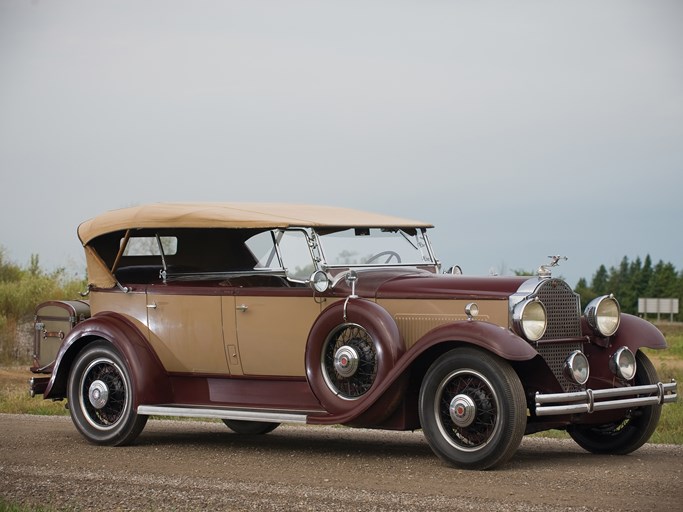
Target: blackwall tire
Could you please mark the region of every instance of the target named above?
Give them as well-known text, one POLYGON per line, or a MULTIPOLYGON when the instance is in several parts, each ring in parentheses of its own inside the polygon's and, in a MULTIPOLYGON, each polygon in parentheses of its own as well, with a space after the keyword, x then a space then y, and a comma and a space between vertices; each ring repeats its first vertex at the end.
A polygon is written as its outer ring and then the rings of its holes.
POLYGON ((125 362, 116 349, 109 343, 103 340, 99 340, 88 345, 78 354, 71 369, 68 381, 67 393, 69 408, 72 420, 79 432, 92 444, 115 446, 129 444, 138 436, 146 424, 147 416, 137 414, 134 409, 134 391, 129 370, 125 362))
MULTIPOLYGON (((575 425, 568 427, 568 431, 573 440, 580 446, 591 453, 602 454, 624 455, 633 452, 645 444, 655 430, 659 421, 661 413, 661 405, 653 405, 630 410, 621 420, 603 425, 575 425)), ((647 385, 659 382, 656 370, 645 354, 639 351, 636 354, 637 370, 635 378, 635 385, 647 385)))
POLYGON ((516 451, 524 434, 526 423, 526 402, 522 384, 511 366, 504 360, 490 353, 471 348, 458 348, 444 354, 431 365, 422 382, 419 398, 419 415, 424 434, 434 453, 447 463, 459 468, 480 470, 493 468, 507 461, 516 451))
MULTIPOLYGON (((406 350, 395 322, 387 311, 375 303, 364 299, 353 299, 346 302, 335 303, 324 311, 314 325, 309 335, 305 356, 307 378, 312 391, 325 409, 332 414, 343 414, 353 410, 370 396, 378 383, 384 383, 388 374, 406 350)), ((382 396, 382 415, 371 415, 375 423, 392 413, 405 387, 399 381, 386 396, 382 396)))

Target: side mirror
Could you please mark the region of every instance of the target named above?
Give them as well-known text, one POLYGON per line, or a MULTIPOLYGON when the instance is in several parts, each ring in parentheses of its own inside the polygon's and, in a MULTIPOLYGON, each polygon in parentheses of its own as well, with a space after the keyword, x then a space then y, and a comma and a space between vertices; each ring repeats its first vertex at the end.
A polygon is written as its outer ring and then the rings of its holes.
POLYGON ((347 285, 351 287, 351 297, 356 298, 357 296, 355 290, 357 280, 358 282, 358 277, 357 273, 353 270, 350 270, 347 274, 345 278, 345 281, 347 285))

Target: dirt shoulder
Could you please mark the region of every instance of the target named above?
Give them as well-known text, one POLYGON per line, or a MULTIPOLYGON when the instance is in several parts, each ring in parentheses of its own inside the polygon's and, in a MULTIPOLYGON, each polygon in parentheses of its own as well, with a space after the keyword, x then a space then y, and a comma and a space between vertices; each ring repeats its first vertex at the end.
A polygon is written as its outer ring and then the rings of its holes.
POLYGON ((366 511, 458 511, 612 511, 677 510, 683 500, 683 446, 647 445, 630 456, 597 456, 586 453, 570 441, 527 437, 513 459, 499 470, 483 472, 460 471, 446 466, 433 455, 420 432, 389 432, 328 427, 282 426, 267 436, 240 436, 229 432, 221 423, 150 421, 137 443, 131 447, 107 448, 90 445, 77 433, 69 418, 0 414, 0 496, 8 501, 44 505, 57 510, 107 509, 112 510, 229 510, 303 511, 331 509, 366 511))

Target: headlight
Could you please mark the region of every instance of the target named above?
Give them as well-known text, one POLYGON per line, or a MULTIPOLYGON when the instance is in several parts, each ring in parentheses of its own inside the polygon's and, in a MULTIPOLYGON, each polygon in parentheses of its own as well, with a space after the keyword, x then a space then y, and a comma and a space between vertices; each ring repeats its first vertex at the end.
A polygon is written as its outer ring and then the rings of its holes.
POLYGON ((317 292, 322 293, 326 291, 329 287, 330 283, 326 273, 320 270, 316 270, 311 276, 309 282, 311 287, 317 292))
POLYGON ((513 321, 518 331, 522 333, 527 340, 533 342, 539 340, 545 333, 547 325, 547 317, 545 308, 539 300, 535 299, 528 299, 516 305, 513 312, 513 321))
POLYGON ((614 353, 609 362, 609 368, 615 375, 624 380, 631 380, 635 375, 637 367, 635 357, 631 350, 625 347, 622 347, 614 353))
POLYGON ((479 315, 479 308, 477 304, 478 303, 471 302, 473 303, 468 303, 465 308, 465 312, 468 319, 468 320, 472 320, 473 319, 479 315))
POLYGON ((564 367, 565 375, 571 380, 580 385, 584 385, 588 380, 590 372, 588 360, 584 354, 581 351, 577 350, 572 352, 565 361, 564 367))
POLYGON ((585 308, 584 313, 590 326, 598 335, 606 337, 612 336, 618 329, 620 321, 620 307, 618 302, 613 295, 606 295, 597 298, 590 302, 585 308))

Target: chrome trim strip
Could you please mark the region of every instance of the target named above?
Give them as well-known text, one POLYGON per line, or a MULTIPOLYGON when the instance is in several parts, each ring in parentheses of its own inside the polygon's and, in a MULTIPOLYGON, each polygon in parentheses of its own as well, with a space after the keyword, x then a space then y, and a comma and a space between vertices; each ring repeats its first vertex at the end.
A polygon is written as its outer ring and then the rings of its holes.
POLYGON ((548 394, 536 393, 536 416, 544 416, 589 413, 606 410, 623 409, 652 405, 659 405, 677 401, 677 382, 673 380, 669 383, 659 383, 650 385, 594 390, 588 390, 579 392, 548 394))
POLYGON ((266 411, 245 409, 211 408, 206 408, 174 406, 140 405, 137 409, 137 413, 143 415, 171 416, 224 419, 252 421, 300 423, 306 423, 307 414, 297 412, 270 410, 266 411))

